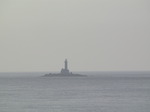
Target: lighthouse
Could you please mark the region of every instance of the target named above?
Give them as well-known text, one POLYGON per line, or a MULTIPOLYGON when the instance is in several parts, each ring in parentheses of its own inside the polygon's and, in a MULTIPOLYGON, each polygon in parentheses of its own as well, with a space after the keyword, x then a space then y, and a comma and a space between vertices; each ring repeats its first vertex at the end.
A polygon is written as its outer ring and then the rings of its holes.
POLYGON ((70 74, 69 70, 68 69, 68 62, 66 58, 64 62, 65 63, 64 68, 61 69, 61 74, 70 74))
POLYGON ((65 59, 64 64, 64 68, 61 69, 60 73, 53 73, 45 74, 44 77, 74 77, 78 76, 83 77, 81 76, 85 76, 87 75, 73 74, 71 71, 70 73, 68 67, 68 63, 67 59, 65 59))
POLYGON ((65 61, 65 70, 68 70, 68 62, 66 58, 65 61))

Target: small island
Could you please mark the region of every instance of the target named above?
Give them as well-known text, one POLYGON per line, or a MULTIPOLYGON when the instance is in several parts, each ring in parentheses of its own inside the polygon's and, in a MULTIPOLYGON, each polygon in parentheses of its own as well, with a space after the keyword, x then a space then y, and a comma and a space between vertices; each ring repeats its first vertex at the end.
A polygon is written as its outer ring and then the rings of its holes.
POLYGON ((68 63, 67 58, 64 63, 66 64, 64 65, 65 67, 61 69, 61 72, 59 73, 52 73, 46 74, 42 77, 84 77, 87 75, 75 74, 71 73, 73 72, 69 72, 68 65, 68 63))

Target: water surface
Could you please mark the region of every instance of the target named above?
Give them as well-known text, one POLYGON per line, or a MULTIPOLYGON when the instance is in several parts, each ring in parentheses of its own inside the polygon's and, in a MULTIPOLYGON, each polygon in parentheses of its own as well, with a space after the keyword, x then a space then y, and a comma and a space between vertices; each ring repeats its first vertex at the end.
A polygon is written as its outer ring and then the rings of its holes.
POLYGON ((13 77, 8 77, 0 76, 0 111, 3 112, 150 112, 150 74, 143 74, 115 73, 98 73, 95 75, 91 75, 93 74, 89 72, 88 77, 46 77, 34 76, 30 73, 27 77, 22 77, 17 76, 13 77))

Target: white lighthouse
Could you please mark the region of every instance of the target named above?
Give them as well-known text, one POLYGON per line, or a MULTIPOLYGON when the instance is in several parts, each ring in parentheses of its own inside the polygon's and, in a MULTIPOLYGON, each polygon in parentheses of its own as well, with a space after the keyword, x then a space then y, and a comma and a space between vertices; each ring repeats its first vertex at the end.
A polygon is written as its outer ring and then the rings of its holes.
POLYGON ((64 68, 61 69, 61 74, 70 74, 68 68, 68 62, 66 58, 65 60, 64 64, 65 62, 64 68))
POLYGON ((72 77, 81 76, 79 77, 84 76, 85 76, 87 75, 73 74, 71 71, 70 73, 68 67, 68 63, 67 59, 65 59, 64 64, 64 68, 62 68, 60 73, 53 73, 45 74, 44 77, 69 77, 67 76, 72 77))
POLYGON ((66 58, 65 61, 65 70, 68 70, 68 62, 66 58))

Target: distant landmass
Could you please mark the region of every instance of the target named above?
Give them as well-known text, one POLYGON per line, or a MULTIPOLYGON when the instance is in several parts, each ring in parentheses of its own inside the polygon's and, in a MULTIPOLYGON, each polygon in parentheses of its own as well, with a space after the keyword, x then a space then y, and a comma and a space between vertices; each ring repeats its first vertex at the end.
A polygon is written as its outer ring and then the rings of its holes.
POLYGON ((69 72, 68 65, 68 63, 67 58, 64 63, 65 63, 64 66, 64 68, 62 68, 60 73, 53 73, 45 74, 44 77, 84 77, 87 75, 75 74, 71 73, 73 72, 69 72))

